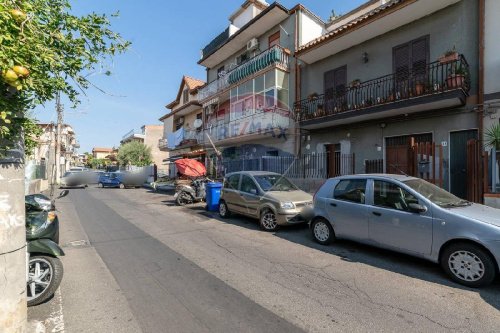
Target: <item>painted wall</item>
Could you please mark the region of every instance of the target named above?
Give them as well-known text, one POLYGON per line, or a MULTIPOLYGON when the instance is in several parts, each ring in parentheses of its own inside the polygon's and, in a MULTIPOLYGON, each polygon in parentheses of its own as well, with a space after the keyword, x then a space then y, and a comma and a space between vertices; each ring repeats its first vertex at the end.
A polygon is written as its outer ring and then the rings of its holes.
POLYGON ((495 99, 500 99, 500 80, 498 79, 500 75, 500 45, 498 35, 500 28, 500 1, 496 0, 486 0, 485 21, 485 88, 485 94, 489 94, 498 93, 499 95, 495 99))
POLYGON ((311 18, 309 14, 301 12, 299 18, 299 44, 297 47, 301 46, 307 43, 320 36, 324 33, 324 27, 315 20, 311 18))
POLYGON ((232 23, 234 26, 238 28, 238 29, 242 27, 247 23, 254 18, 257 13, 257 10, 253 4, 244 9, 237 17, 235 17, 232 23))
POLYGON ((314 92, 322 94, 324 90, 323 85, 323 75, 326 71, 347 65, 347 82, 357 79, 365 81, 393 73, 392 53, 393 47, 426 35, 430 35, 430 62, 435 61, 446 51, 455 47, 458 52, 464 55, 470 67, 472 87, 470 94, 474 96, 477 92, 477 69, 478 31, 477 4, 475 0, 464 0, 456 4, 383 35, 368 41, 313 64, 305 65, 302 74, 302 94, 301 98, 305 98, 310 94, 314 92), (369 61, 365 64, 362 59, 363 52, 368 53, 369 61))

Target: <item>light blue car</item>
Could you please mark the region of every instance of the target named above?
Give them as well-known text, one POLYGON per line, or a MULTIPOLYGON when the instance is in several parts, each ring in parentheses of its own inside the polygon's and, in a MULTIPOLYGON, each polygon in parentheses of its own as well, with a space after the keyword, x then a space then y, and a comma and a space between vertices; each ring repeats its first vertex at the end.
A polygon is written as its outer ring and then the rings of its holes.
POLYGON ((314 238, 318 243, 326 245, 338 238, 348 239, 420 257, 440 264, 449 276, 457 282, 470 287, 480 287, 492 283, 499 272, 500 254, 500 210, 462 200, 450 193, 421 179, 401 175, 379 174, 343 176, 327 180, 316 193, 314 199, 314 217, 311 222, 311 231, 314 238))

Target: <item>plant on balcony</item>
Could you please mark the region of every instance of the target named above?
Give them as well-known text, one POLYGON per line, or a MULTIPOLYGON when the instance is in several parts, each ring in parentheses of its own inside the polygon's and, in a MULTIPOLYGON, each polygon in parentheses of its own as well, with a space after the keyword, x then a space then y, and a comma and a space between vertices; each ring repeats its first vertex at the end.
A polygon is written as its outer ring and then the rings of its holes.
POLYGON ((451 68, 448 76, 446 80, 446 82, 448 89, 454 89, 458 88, 463 87, 467 73, 467 70, 460 64, 461 65, 454 66, 451 68))
POLYGON ((308 100, 313 101, 311 100, 315 100, 319 97, 318 93, 314 92, 308 95, 308 100))
POLYGON ((458 52, 456 50, 454 45, 453 48, 446 51, 443 55, 439 57, 439 62, 443 64, 458 60, 459 56, 458 52))
POLYGON ((360 86, 361 82, 360 79, 354 79, 354 80, 350 82, 349 86, 352 88, 356 88, 360 86))

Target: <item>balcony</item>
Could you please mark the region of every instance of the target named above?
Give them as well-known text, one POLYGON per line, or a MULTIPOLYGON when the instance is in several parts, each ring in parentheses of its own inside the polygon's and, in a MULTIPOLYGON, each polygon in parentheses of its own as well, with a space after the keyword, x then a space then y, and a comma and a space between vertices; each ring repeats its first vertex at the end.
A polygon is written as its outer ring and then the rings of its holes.
POLYGON ((424 111, 447 108, 464 105, 470 88, 469 65, 463 56, 459 55, 456 60, 445 62, 438 61, 428 64, 423 68, 412 72, 402 71, 364 82, 351 82, 350 86, 339 88, 329 96, 325 95, 311 96, 294 104, 296 119, 302 127, 311 129, 394 116, 424 111))
POLYGON ((291 112, 288 110, 276 107, 262 110, 256 110, 252 113, 237 119, 232 120, 227 123, 218 123, 208 125, 204 132, 215 142, 226 143, 231 144, 260 138, 279 138, 286 139, 289 134, 288 130, 290 126, 291 112))
POLYGON ((167 147, 165 150, 175 150, 179 149, 186 148, 198 145, 203 144, 204 140, 204 132, 200 130, 187 130, 182 128, 174 133, 169 134, 168 139, 164 141, 166 141, 167 147))
POLYGON ((221 92, 227 90, 232 85, 256 73, 273 66, 277 66, 288 71, 290 51, 280 46, 273 46, 273 47, 261 53, 253 58, 231 70, 199 90, 198 95, 198 99, 202 101, 206 100, 221 92))
POLYGON ((158 147, 160 151, 167 151, 168 149, 168 143, 167 139, 161 138, 160 138, 158 142, 158 147))
POLYGON ((229 27, 216 37, 207 45, 202 49, 202 58, 204 58, 211 54, 227 41, 229 38, 229 27))
POLYGON ((145 137, 145 134, 141 131, 132 130, 123 135, 121 142, 123 144, 134 140, 143 141, 145 137))

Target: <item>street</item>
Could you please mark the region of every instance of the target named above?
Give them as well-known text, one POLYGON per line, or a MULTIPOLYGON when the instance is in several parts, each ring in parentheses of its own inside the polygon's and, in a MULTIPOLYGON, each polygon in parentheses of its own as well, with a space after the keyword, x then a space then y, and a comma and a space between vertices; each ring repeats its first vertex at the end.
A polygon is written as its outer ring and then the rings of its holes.
POLYGON ((45 322, 48 332, 316 332, 498 332, 500 328, 500 284, 477 290, 466 288, 450 281, 437 265, 415 258, 342 240, 328 247, 314 243, 306 225, 282 229, 273 234, 260 231, 256 221, 241 217, 221 220, 216 213, 206 212, 202 204, 180 207, 174 205, 172 193, 154 193, 146 189, 98 189, 91 186, 86 189, 72 189, 68 196, 56 202, 61 225, 61 244, 67 255, 62 258, 65 272, 60 289, 47 303, 29 309, 29 320, 45 322))

